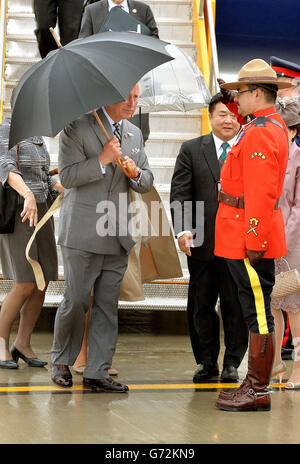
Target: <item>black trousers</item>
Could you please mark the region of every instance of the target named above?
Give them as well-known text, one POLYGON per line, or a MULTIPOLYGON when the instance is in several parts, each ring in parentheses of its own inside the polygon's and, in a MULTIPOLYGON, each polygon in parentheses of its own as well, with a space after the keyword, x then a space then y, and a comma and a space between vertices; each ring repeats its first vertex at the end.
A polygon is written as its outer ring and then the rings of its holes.
POLYGON ((34 0, 34 12, 37 25, 35 32, 41 57, 43 58, 52 50, 57 49, 57 46, 49 30, 49 26, 55 28, 57 21, 59 26, 60 38, 61 44, 65 45, 78 37, 78 35, 80 28, 83 4, 84 0, 34 0))
POLYGON ((272 315, 270 306, 272 290, 275 282, 274 259, 263 259, 251 266, 248 259, 236 260, 227 259, 227 263, 233 278, 237 286, 240 301, 245 319, 250 332, 262 334, 267 334, 273 332, 274 328, 274 320, 272 315))
POLYGON ((244 320, 239 300, 236 286, 231 276, 225 259, 217 257, 208 262, 197 259, 193 257, 187 257, 190 278, 188 296, 187 313, 189 332, 193 351, 196 362, 208 365, 216 363, 220 352, 220 322, 218 314, 215 309, 218 297, 220 295, 220 307, 224 331, 224 339, 225 349, 223 365, 232 365, 237 368, 240 364, 247 349, 248 343, 248 330, 244 320))

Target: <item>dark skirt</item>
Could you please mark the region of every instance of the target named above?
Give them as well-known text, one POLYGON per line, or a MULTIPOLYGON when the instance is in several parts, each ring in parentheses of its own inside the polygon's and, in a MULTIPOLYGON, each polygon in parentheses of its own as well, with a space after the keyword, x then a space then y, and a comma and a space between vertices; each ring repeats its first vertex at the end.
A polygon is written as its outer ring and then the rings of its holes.
MULTIPOLYGON (((25 255, 26 246, 34 231, 34 227, 30 227, 28 219, 22 224, 20 214, 24 206, 17 206, 15 228, 13 233, 0 235, 0 252, 2 268, 2 272, 4 279, 13 280, 17 282, 34 282, 35 278, 32 268, 25 255)), ((58 266, 57 253, 54 230, 54 221, 52 216, 38 232, 32 244, 29 254, 31 258, 39 262, 44 274, 45 282, 50 281, 57 280, 58 276, 58 266)), ((42 218, 48 209, 47 203, 38 203, 38 220, 42 218)))

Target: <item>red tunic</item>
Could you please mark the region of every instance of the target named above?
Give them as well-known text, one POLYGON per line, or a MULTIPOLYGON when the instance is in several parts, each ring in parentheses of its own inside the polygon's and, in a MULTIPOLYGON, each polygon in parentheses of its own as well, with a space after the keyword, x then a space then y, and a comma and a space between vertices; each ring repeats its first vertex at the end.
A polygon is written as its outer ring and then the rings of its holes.
POLYGON ((281 123, 284 129, 268 121, 259 125, 257 120, 243 126, 235 144, 228 155, 221 172, 221 188, 223 192, 236 197, 244 197, 244 209, 233 207, 220 202, 216 219, 215 240, 215 255, 232 259, 243 259, 247 257, 245 249, 260 251, 265 251, 264 258, 275 258, 283 256, 287 253, 283 217, 280 209, 274 209, 276 202, 281 197, 288 159, 288 146, 287 129, 280 115, 275 112, 274 106, 254 113, 255 118, 262 116, 274 119, 281 123))

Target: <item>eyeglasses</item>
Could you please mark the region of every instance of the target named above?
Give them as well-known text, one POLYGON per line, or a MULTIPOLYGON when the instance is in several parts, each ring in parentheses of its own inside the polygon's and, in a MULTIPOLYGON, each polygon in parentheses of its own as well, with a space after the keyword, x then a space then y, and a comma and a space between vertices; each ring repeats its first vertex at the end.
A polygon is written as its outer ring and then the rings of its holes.
POLYGON ((235 92, 236 96, 240 96, 242 94, 246 92, 252 92, 257 89, 249 89, 247 90, 241 91, 237 91, 235 92))

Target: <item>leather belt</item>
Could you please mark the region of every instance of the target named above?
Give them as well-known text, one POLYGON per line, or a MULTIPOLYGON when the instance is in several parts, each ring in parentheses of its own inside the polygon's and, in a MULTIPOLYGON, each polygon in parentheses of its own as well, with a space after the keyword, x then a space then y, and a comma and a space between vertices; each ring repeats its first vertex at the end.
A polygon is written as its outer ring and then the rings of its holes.
MULTIPOLYGON (((218 194, 218 201, 227 205, 237 208, 244 209, 244 198, 238 197, 233 196, 226 193, 219 189, 218 194)), ((274 210, 277 210, 279 207, 279 200, 277 200, 274 207, 274 210)))

